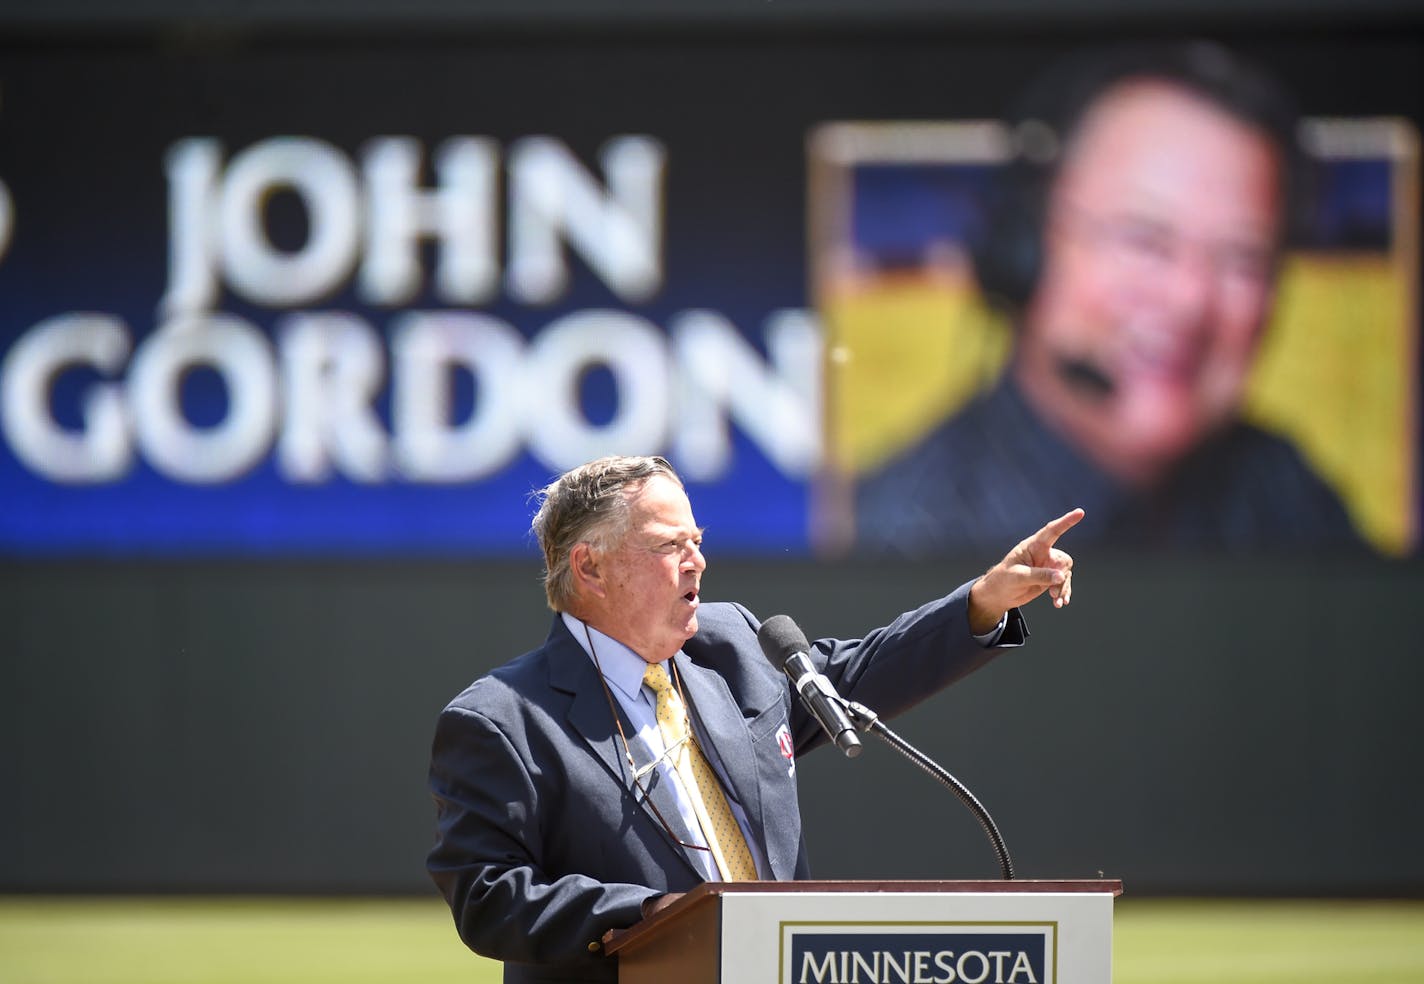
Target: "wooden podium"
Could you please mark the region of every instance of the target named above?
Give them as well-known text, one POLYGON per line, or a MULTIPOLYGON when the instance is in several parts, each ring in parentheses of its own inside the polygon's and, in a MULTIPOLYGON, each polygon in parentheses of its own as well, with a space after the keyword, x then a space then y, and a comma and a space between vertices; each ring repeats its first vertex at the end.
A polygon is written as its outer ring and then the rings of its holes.
POLYGON ((619 958, 619 984, 1107 984, 1111 979, 1112 905, 1123 889, 1120 881, 817 881, 705 883, 638 925, 606 934, 604 951, 619 958))

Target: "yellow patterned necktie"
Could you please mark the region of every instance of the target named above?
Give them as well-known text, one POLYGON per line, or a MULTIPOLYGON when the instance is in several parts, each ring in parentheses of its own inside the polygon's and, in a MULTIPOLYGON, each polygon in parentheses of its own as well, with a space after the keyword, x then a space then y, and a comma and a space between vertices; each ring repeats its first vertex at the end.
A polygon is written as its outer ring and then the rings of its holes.
POLYGON ((755 863, 723 790, 712 768, 688 731, 688 714, 663 664, 651 664, 646 670, 643 681, 656 695, 656 716, 665 746, 672 751, 669 756, 693 805, 723 881, 757 880, 755 863))

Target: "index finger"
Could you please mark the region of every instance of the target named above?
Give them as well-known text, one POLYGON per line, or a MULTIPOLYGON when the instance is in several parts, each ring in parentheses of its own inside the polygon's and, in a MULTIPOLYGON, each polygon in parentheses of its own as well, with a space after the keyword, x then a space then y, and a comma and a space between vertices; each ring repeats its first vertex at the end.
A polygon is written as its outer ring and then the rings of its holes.
POLYGON ((1085 512, 1081 507, 1074 509, 1060 517, 1048 523, 1035 535, 1035 539, 1047 546, 1052 546, 1061 535, 1070 529, 1083 519, 1085 512))

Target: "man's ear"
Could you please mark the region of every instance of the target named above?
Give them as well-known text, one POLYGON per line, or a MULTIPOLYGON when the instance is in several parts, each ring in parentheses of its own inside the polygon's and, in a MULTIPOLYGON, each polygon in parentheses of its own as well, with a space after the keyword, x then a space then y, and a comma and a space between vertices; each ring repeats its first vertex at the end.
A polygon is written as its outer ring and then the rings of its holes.
POLYGON ((592 547, 586 542, 575 544, 570 553, 569 560, 575 583, 580 593, 604 598, 606 589, 598 556, 592 547))

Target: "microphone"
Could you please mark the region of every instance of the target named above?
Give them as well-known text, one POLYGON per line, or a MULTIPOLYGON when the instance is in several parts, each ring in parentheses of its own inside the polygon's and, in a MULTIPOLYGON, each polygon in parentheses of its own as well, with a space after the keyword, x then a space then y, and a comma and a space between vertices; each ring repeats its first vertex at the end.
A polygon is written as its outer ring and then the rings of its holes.
POLYGON ((1114 379, 1095 362, 1087 358, 1059 354, 1055 358, 1055 370, 1062 381, 1077 393, 1095 402, 1099 402, 1112 398, 1116 393, 1117 385, 1114 379))
POLYGON ((808 656, 809 644, 804 634, 789 616, 775 615, 763 622, 757 634, 759 644, 770 662, 784 671, 821 726, 848 758, 855 758, 861 751, 861 741, 851 721, 852 717, 866 731, 877 735, 954 793, 975 816, 987 834, 996 853, 1005 880, 1014 880, 1012 862, 999 830, 986 809, 961 782, 884 725, 873 711, 856 702, 847 702, 838 696, 829 680, 817 671, 808 656))
POLYGON ((816 670, 808 655, 810 646, 805 635, 788 615, 775 615, 763 622, 757 634, 758 642, 769 661, 785 673, 809 710, 836 745, 849 759, 858 756, 862 748, 859 736, 840 703, 841 699, 828 679, 816 670))

